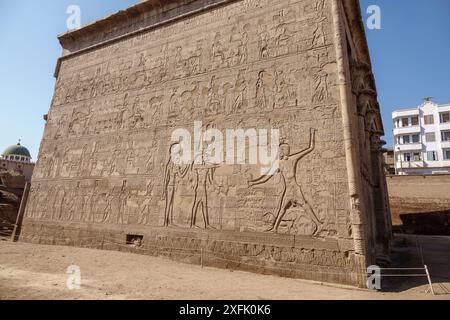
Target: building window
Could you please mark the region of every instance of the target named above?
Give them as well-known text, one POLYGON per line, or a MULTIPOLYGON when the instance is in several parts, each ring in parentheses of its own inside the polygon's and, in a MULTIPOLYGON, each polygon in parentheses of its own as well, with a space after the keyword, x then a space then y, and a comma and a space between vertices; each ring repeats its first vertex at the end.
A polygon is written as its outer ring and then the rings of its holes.
POLYGON ((430 125, 434 124, 434 115, 425 115, 424 117, 424 121, 425 125, 430 125))
POLYGON ((401 119, 402 127, 408 127, 409 125, 409 118, 403 118, 401 119))
POLYGON ((438 161, 437 152, 435 151, 428 151, 427 154, 427 160, 430 161, 438 161))
POLYGON ((442 141, 450 141, 450 131, 442 131, 441 134, 442 141))
POLYGON ((414 116, 416 117, 412 117, 411 120, 411 125, 414 126, 418 126, 419 124, 419 120, 418 116, 414 116))
POLYGON ((446 160, 450 160, 450 149, 445 149, 444 151, 443 149, 444 159, 446 160))
POLYGON ((450 113, 441 113, 440 116, 440 122, 443 123, 450 123, 450 113))
POLYGON ((406 162, 410 162, 411 160, 411 154, 409 153, 404 153, 403 156, 403 160, 406 162))
POLYGON ((403 136, 403 140, 402 138, 403 141, 403 144, 409 144, 410 142, 410 137, 408 134, 407 136, 403 136))
POLYGON ((416 152, 414 153, 413 154, 413 160, 416 161, 421 161, 421 154, 420 152, 416 152))
POLYGON ((436 137, 435 132, 428 132, 430 133, 426 133, 426 142, 434 142, 436 141, 436 137))
POLYGON ((417 134, 413 135, 412 136, 412 143, 419 143, 420 141, 420 136, 417 134))

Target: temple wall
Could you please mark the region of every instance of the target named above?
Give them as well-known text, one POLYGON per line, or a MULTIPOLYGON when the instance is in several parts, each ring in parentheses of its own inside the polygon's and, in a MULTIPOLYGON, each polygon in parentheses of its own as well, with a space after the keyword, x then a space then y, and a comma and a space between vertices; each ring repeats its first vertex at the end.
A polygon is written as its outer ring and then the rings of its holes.
POLYGON ((72 43, 59 63, 57 83, 33 179, 21 239, 33 242, 129 250, 151 254, 160 254, 196 264, 203 248, 205 264, 326 281, 361 285, 360 262, 356 262, 351 216, 352 212, 347 168, 348 164, 344 143, 343 109, 338 76, 335 35, 331 1, 322 0, 280 1, 236 1, 165 24, 164 17, 149 13, 161 25, 87 50, 98 38, 89 34, 72 43), (228 129, 280 129, 283 149, 290 154, 280 162, 280 170, 265 183, 252 183, 260 177, 261 166, 248 164, 208 166, 196 164, 176 166, 170 161, 171 136, 175 129, 185 128, 193 133, 194 121, 202 121, 202 130, 214 128, 224 132, 228 129), (138 247, 129 247, 132 235, 143 237, 138 247), (298 159, 293 155, 312 146, 311 150, 298 159), (279 225, 273 227, 281 214, 279 225))

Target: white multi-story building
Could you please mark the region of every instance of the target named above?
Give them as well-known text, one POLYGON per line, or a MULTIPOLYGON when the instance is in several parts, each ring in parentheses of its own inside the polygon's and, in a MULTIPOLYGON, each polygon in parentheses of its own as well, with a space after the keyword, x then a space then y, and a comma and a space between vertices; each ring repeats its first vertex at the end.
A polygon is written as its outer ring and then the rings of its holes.
POLYGON ((450 104, 444 105, 439 105, 433 102, 431 98, 427 98, 421 105, 415 108, 398 110, 393 112, 392 116, 394 123, 394 139, 395 165, 396 173, 400 175, 423 174, 441 174, 450 173, 450 104))

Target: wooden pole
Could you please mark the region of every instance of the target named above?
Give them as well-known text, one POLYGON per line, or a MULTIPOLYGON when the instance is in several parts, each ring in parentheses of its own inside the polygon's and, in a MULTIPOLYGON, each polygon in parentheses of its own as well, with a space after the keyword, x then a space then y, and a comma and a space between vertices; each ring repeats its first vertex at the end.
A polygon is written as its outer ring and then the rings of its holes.
POLYGON ((18 213, 11 238, 11 241, 14 242, 18 240, 18 236, 19 236, 25 210, 27 202, 31 183, 27 182, 23 193, 18 213))

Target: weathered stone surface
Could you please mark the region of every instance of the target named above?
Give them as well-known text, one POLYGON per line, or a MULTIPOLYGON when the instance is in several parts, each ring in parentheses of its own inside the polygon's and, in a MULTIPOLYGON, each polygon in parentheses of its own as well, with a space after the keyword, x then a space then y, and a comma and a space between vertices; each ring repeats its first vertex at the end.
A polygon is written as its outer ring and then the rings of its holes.
POLYGON ((14 225, 16 222, 20 204, 25 186, 25 176, 22 175, 16 172, 6 171, 0 170, 0 237, 9 237, 13 231, 14 225))
POLYGON ((388 203, 380 150, 380 136, 383 132, 369 57, 357 1, 319 0, 265 0, 219 1, 148 1, 79 30, 60 36, 65 55, 58 62, 56 87, 42 143, 21 238, 35 242, 143 251, 197 263, 202 248, 207 264, 328 281, 364 285, 365 267, 387 253, 390 228, 388 203), (194 121, 202 121, 204 128, 231 129, 280 129, 284 141, 280 148, 284 153, 278 173, 265 183, 259 179, 260 167, 251 165, 177 166, 170 162, 171 134, 177 128, 193 128, 194 121), (126 247, 127 235, 143 237, 139 248, 126 247))
POLYGON ((433 235, 450 235, 450 201, 449 197, 450 179, 450 175, 405 175, 403 176, 388 176, 387 179, 392 216, 392 221, 397 230, 409 233, 433 235))

